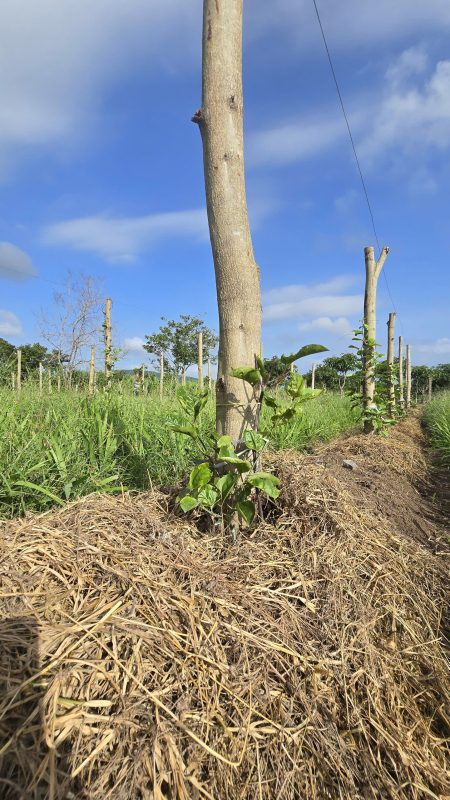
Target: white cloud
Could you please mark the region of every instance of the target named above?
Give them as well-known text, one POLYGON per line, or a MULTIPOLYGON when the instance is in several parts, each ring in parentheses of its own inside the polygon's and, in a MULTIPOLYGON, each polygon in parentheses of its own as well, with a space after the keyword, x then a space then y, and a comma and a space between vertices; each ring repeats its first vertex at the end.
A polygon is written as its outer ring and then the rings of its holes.
POLYGON ((417 352, 435 355, 450 355, 450 338, 444 337, 432 342, 430 342, 417 345, 416 348, 417 352))
POLYGON ((314 285, 291 285, 273 289, 263 294, 263 304, 264 322, 291 319, 311 318, 315 319, 328 317, 335 318, 360 313, 362 306, 362 297, 358 294, 342 294, 344 290, 355 284, 356 279, 351 276, 339 276, 329 281, 314 285))
POLYGON ((93 252, 111 262, 132 262, 145 250, 168 238, 179 237, 186 238, 196 241, 206 239, 208 235, 207 219, 205 209, 161 213, 137 217, 113 217, 106 214, 64 221, 50 225, 42 233, 42 243, 53 245, 67 245, 79 250, 93 252))
POLYGON ((22 250, 16 246, 8 242, 0 242, 0 277, 17 281, 22 281, 32 277, 36 276, 37 272, 29 256, 22 250))
POLYGON ((352 324, 344 317, 339 317, 335 319, 331 319, 330 317, 321 317, 299 324, 299 330, 303 331, 312 330, 319 330, 324 331, 336 336, 343 337, 351 334, 353 329, 352 324))
POLYGON ((311 158, 331 148, 344 138, 346 131, 344 122, 336 112, 325 113, 322 117, 306 118, 250 134, 247 141, 247 161, 249 166, 261 166, 266 164, 277 165, 286 164, 311 158))
POLYGON ((106 89, 119 78, 131 70, 156 61, 159 69, 172 70, 185 62, 186 56, 198 49, 200 39, 201 13, 201 0, 126 0, 38 0, 20 0, 3 0, 0 33, 0 74, 8 77, 0 83, 0 174, 8 172, 11 161, 27 153, 30 147, 71 142, 90 131, 106 89))
MULTIPOLYGON (((324 27, 332 50, 366 49, 378 44, 385 45, 390 42, 404 41, 409 37, 423 36, 430 33, 441 34, 450 28, 450 6, 447 0, 429 0, 422 2, 415 0, 379 0, 375 3, 371 0, 339 0, 339 4, 333 0, 322 0, 319 6, 324 27)), ((268 31, 273 35, 281 28, 293 42, 302 49, 322 46, 316 17, 311 2, 307 0, 260 0, 256 6, 256 10, 251 20, 252 26, 258 33, 268 31)))
MULTIPOLYGON (((365 169, 374 168, 387 155, 394 151, 396 164, 416 164, 418 156, 426 155, 430 151, 450 149, 450 60, 439 61, 429 73, 425 52, 419 48, 410 48, 399 55, 386 72, 381 89, 367 93, 364 98, 354 96, 347 99, 347 110, 358 153, 365 169)), ((348 135, 338 108, 334 105, 322 111, 319 117, 307 116, 281 123, 275 127, 250 134, 248 163, 256 167, 266 165, 283 165, 313 158, 333 150, 348 135)), ((336 200, 338 210, 342 210, 349 198, 344 196, 336 200)), ((430 185, 428 180, 424 186, 424 191, 429 193, 430 185)))
POLYGON ((22 334, 22 326, 18 317, 13 313, 6 310, 0 310, 0 335, 4 337, 15 337, 22 334))
POLYGON ((145 354, 146 352, 144 349, 145 340, 140 337, 136 336, 135 337, 125 338, 123 348, 127 353, 138 353, 145 354))

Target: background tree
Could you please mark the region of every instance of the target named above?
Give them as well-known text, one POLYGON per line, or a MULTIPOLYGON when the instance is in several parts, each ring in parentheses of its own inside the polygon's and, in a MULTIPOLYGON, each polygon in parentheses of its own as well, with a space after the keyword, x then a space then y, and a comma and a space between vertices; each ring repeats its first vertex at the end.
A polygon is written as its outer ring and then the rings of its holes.
POLYGON ((358 361, 356 356, 352 353, 345 353, 340 356, 335 356, 329 357, 323 361, 324 366, 334 371, 337 377, 337 384, 341 394, 341 396, 344 392, 345 386, 348 375, 355 372, 358 368, 358 361))
POLYGON ((50 346, 57 359, 59 368, 63 374, 65 385, 70 387, 74 370, 88 360, 87 350, 98 340, 101 327, 100 317, 101 305, 101 296, 93 278, 89 276, 81 274, 76 278, 70 271, 67 275, 65 290, 54 293, 53 299, 55 312, 51 319, 45 311, 41 311, 39 322, 41 336, 50 346))
POLYGON ((187 315, 182 315, 179 320, 168 320, 162 317, 164 323, 156 333, 145 337, 147 341, 143 348, 149 353, 158 358, 164 353, 165 365, 168 371, 178 375, 186 371, 188 367, 197 362, 198 356, 198 335, 201 330, 203 334, 203 356, 205 361, 210 357, 212 361, 216 361, 213 352, 217 346, 218 336, 210 329, 205 324, 200 318, 187 315))
POLYGON ((47 348, 39 343, 20 345, 22 356, 21 367, 22 365, 22 376, 25 378, 30 378, 33 374, 38 372, 39 363, 45 365, 48 354, 47 348))

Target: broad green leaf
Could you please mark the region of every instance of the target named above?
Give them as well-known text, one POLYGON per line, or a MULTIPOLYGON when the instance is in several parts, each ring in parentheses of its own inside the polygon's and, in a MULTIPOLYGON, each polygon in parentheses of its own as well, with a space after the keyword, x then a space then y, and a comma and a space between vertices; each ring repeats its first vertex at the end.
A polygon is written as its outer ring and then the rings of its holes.
POLYGON ((222 457, 221 460, 226 463, 235 466, 238 472, 241 473, 247 472, 251 470, 252 466, 249 461, 243 460, 237 457, 222 457))
POLYGON ((193 438, 198 438, 198 430, 195 426, 187 424, 189 425, 169 425, 168 427, 171 431, 182 434, 187 435, 193 438))
POLYGON ((220 491, 222 500, 226 499, 236 484, 239 476, 235 473, 228 473, 220 477, 215 480, 215 484, 219 491, 220 491))
POLYGON ((280 479, 270 473, 263 472, 259 472, 248 476, 246 479, 246 483, 254 488, 258 488, 270 497, 277 498, 281 491, 277 488, 280 483, 280 479))
POLYGON ((293 363, 299 359, 307 356, 319 353, 328 351, 328 348, 324 346, 316 344, 311 344, 303 347, 295 353, 288 356, 282 355, 280 358, 280 360, 287 364, 293 363))
POLYGON ((198 493, 198 504, 203 507, 208 509, 212 509, 217 503, 219 498, 219 494, 215 487, 211 485, 205 485, 198 493))
POLYGON ((271 395, 265 394, 264 397, 264 401, 267 406, 271 408, 275 409, 277 408, 279 404, 277 400, 273 397, 271 395))
POLYGON ((203 408, 207 405, 209 393, 206 389, 200 396, 196 402, 194 406, 194 419, 196 421, 203 408))
POLYGON ((261 434, 256 431, 250 430, 246 430, 244 434, 244 441, 247 448, 255 452, 260 452, 264 447, 266 443, 265 438, 261 434))
POLYGON ((189 481, 189 488, 194 489, 200 489, 204 487, 209 482, 212 477, 212 473, 210 468, 206 462, 195 466, 192 470, 190 474, 189 481))
POLYGON ((193 509, 198 506, 198 500, 190 495, 186 495, 179 500, 179 504, 183 512, 187 512, 193 509))
POLYGON ((254 518, 256 510, 254 503, 249 500, 240 500, 236 505, 237 510, 239 514, 245 521, 249 525, 251 524, 254 518))
POLYGON ((302 376, 294 373, 291 378, 286 389, 288 395, 293 398, 300 398, 304 390, 304 380, 302 376))
POLYGON ((253 367, 241 367, 230 370, 230 376, 241 379, 247 382, 251 385, 254 386, 260 383, 262 378, 261 374, 259 370, 253 367))
POLYGON ((217 441, 217 446, 219 450, 219 458, 234 456, 235 452, 234 446, 231 438, 227 435, 222 435, 217 441))

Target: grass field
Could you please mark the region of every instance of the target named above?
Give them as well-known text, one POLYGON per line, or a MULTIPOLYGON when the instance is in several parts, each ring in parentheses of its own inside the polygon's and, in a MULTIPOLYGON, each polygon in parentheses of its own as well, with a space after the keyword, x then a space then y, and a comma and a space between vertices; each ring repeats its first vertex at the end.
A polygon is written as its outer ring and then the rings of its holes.
MULTIPOLYGON (((168 431, 168 422, 184 420, 174 391, 169 389, 167 398, 161 403, 156 393, 137 397, 128 394, 107 396, 99 394, 92 398, 73 392, 63 392, 40 396, 36 388, 24 386, 20 397, 5 389, 0 390, 0 516, 11 517, 32 510, 38 511, 97 490, 115 492, 125 489, 144 490, 153 485, 176 484, 186 473, 197 454, 190 438, 168 431)), ((326 441, 356 425, 359 417, 351 408, 349 398, 326 394, 305 405, 303 417, 288 426, 278 426, 272 444, 277 448, 308 448, 318 441, 326 441)), ((213 424, 214 408, 211 400, 203 414, 202 426, 213 424)))
POLYGON ((437 395, 428 403, 424 409, 424 420, 428 430, 431 444, 440 456, 444 464, 450 466, 450 392, 442 392, 437 395))

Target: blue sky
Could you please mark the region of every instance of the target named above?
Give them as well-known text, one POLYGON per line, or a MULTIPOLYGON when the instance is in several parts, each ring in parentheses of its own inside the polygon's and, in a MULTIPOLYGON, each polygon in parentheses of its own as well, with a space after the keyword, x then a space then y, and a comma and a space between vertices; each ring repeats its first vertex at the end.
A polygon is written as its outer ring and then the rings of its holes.
MULTIPOLYGON (((200 137, 190 118, 200 104, 201 0, 23 0, 3 0, 0 36, 0 293, 0 335, 17 344, 39 339, 39 309, 52 313, 52 296, 68 269, 97 277, 103 296, 112 296, 115 344, 127 350, 124 367, 142 362, 142 338, 159 326, 159 316, 175 317, 183 313, 200 315, 214 328, 217 323, 214 277, 206 222, 200 137)), ((376 243, 311 0, 245 0, 244 73, 247 188, 256 258, 261 268, 264 311, 264 352, 268 355, 314 341, 327 345, 333 353, 343 352, 361 315, 364 272, 363 247, 376 243)), ((450 360, 449 300, 450 292, 450 3, 446 0, 317 0, 372 202, 380 243, 391 246, 385 272, 398 317, 397 330, 413 347, 413 362, 433 364, 450 360)), ((388 312, 394 309, 383 277, 379 289, 379 341, 384 342, 388 312)))

